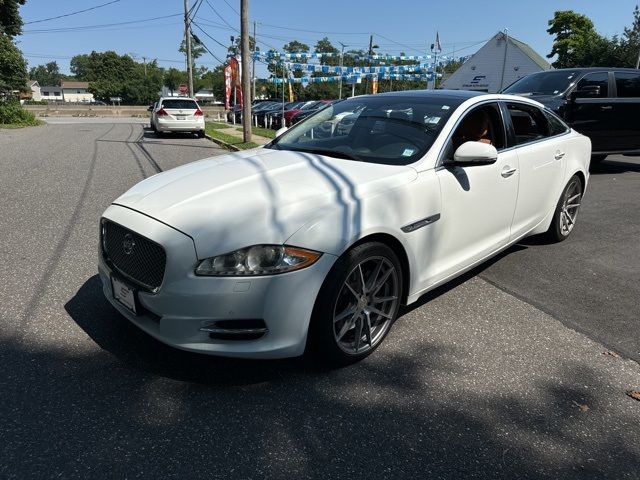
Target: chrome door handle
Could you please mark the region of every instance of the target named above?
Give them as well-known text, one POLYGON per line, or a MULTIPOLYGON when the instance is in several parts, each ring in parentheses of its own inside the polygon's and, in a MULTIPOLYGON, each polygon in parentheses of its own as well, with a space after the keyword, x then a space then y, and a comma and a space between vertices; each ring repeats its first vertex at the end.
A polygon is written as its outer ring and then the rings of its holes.
POLYGON ((514 174, 517 170, 517 168, 513 167, 505 166, 502 171, 501 174, 501 176, 505 178, 509 177, 514 174))
POLYGON ((612 106, 610 105, 608 106, 602 106, 599 108, 603 111, 608 110, 612 110, 612 106))
POLYGON ((556 152, 554 159, 558 160, 562 159, 565 155, 565 152, 556 152))

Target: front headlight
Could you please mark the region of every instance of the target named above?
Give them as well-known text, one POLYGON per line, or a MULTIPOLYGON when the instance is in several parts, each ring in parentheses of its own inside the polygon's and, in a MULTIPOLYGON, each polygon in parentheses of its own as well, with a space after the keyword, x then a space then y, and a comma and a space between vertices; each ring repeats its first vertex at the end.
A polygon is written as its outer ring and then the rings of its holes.
POLYGON ((209 276, 242 276, 269 275, 288 272, 301 269, 311 265, 320 257, 321 253, 294 247, 278 245, 256 245, 206 259, 201 261, 195 271, 196 275, 209 276))

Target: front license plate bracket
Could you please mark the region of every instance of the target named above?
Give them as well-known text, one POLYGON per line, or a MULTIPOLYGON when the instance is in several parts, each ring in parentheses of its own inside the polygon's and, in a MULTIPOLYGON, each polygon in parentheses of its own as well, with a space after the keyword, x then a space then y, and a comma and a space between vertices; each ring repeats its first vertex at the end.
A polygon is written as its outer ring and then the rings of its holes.
POLYGON ((137 316, 138 309, 137 291, 134 287, 114 276, 111 277, 112 288, 114 299, 137 316))

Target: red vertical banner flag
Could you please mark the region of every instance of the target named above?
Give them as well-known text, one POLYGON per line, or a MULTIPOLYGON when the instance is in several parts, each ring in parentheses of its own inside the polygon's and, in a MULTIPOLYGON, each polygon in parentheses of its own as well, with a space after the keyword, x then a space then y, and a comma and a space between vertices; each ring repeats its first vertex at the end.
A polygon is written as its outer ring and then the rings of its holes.
POLYGON ((236 104, 242 107, 243 105, 242 93, 241 82, 241 73, 240 64, 235 57, 230 57, 229 63, 231 67, 232 75, 232 85, 235 90, 236 94, 236 104))
POLYGON ((232 69, 231 65, 227 65, 224 69, 225 89, 225 109, 228 110, 230 109, 230 103, 232 83, 232 69))

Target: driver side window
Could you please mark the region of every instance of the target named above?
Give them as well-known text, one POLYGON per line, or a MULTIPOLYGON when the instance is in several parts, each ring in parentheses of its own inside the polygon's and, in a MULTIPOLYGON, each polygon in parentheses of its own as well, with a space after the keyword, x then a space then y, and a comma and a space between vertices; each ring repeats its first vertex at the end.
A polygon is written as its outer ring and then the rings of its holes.
POLYGON ((469 141, 473 141, 485 143, 492 145, 499 151, 505 148, 506 143, 505 138, 505 133, 501 114, 497 103, 489 103, 473 109, 465 114, 454 131, 447 145, 445 156, 446 161, 453 160, 455 151, 464 143, 469 141))

